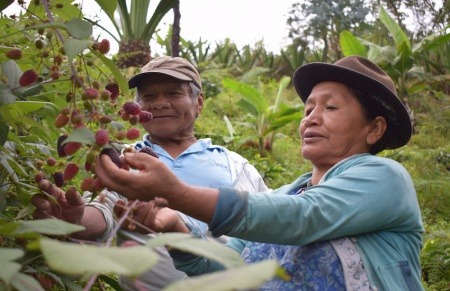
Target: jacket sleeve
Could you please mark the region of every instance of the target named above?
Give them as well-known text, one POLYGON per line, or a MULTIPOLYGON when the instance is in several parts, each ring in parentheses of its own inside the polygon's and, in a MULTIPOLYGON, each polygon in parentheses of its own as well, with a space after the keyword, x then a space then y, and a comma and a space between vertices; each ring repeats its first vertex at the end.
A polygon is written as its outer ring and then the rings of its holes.
POLYGON ((254 166, 248 162, 248 160, 243 157, 235 152, 227 150, 226 148, 223 148, 229 160, 231 174, 233 181, 231 187, 238 190, 244 190, 252 192, 261 192, 269 190, 265 184, 263 178, 254 166))
POLYGON ((227 188, 220 189, 219 200, 210 227, 214 236, 219 236, 223 234, 248 240, 271 243, 295 245, 304 245, 314 241, 326 240, 369 232, 384 230, 389 231, 421 231, 420 216, 416 194, 410 176, 400 164, 390 160, 378 158, 368 158, 349 162, 334 169, 327 179, 317 185, 310 188, 301 195, 287 195, 285 187, 276 190, 273 194, 259 193, 247 193, 227 188))
POLYGON ((121 196, 115 192, 105 190, 101 192, 102 198, 101 202, 98 196, 93 199, 93 193, 89 192, 84 192, 83 197, 82 197, 85 203, 86 207, 94 207, 99 210, 102 214, 105 220, 106 224, 106 229, 104 233, 95 240, 98 242, 104 242, 113 235, 113 231, 117 221, 114 220, 113 209, 116 202, 120 199, 125 199, 121 196))

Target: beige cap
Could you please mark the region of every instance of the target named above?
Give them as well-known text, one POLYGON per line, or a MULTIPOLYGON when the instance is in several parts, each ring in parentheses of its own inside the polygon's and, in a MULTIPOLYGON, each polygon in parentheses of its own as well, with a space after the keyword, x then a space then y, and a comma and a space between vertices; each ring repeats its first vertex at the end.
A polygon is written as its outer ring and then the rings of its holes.
POLYGON ((163 57, 154 58, 149 62, 142 68, 140 73, 132 77, 128 82, 130 89, 138 86, 140 82, 143 77, 149 74, 156 73, 165 74, 180 80, 187 81, 191 81, 195 84, 202 90, 200 75, 193 65, 188 61, 184 58, 178 57, 163 56, 163 57))

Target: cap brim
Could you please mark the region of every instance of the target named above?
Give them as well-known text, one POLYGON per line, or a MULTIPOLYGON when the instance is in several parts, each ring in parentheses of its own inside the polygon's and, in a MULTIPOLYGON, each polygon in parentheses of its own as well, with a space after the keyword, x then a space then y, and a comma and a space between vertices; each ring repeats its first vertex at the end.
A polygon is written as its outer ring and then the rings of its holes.
POLYGON ((296 91, 304 103, 315 85, 321 82, 330 81, 342 83, 362 92, 367 92, 381 99, 387 104, 391 105, 395 112, 398 122, 396 125, 391 125, 392 135, 389 141, 388 148, 397 148, 406 144, 410 139, 412 131, 412 127, 409 115, 406 109, 397 96, 381 83, 367 76, 353 70, 337 66, 332 64, 320 63, 310 63, 301 67, 294 73, 293 80, 296 91))
POLYGON ((191 78, 181 73, 172 70, 160 69, 155 69, 149 72, 143 72, 136 75, 129 79, 128 84, 130 89, 137 87, 141 81, 143 77, 153 74, 164 74, 175 78, 180 80, 187 81, 193 81, 191 78))

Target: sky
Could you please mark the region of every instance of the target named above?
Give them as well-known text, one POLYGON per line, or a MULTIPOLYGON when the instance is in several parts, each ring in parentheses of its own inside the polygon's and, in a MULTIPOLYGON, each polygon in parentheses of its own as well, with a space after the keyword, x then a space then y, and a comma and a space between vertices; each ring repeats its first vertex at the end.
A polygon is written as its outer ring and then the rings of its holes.
MULTIPOLYGON (((213 45, 228 38, 240 48, 247 44, 252 46, 257 42, 262 40, 267 50, 277 53, 287 42, 288 28, 286 24, 287 15, 291 5, 297 1, 294 0, 180 0, 180 9, 181 17, 180 24, 182 38, 196 43, 200 38, 209 42, 213 45)), ((173 23, 173 12, 169 11, 158 27, 161 31, 161 36, 166 36, 167 26, 173 23)), ((84 0, 84 7, 89 7, 89 14, 101 16, 102 12, 94 0, 84 0)), ((20 11, 20 7, 16 3, 6 9, 6 15, 20 11)), ((106 15, 102 21, 102 25, 114 29, 106 15)), ((94 36, 109 37, 104 33, 100 30, 94 29, 94 36)), ((152 13, 158 1, 153 0, 150 7, 152 13)), ((111 53, 113 53, 119 48, 112 43, 111 53)), ((84 8, 84 14, 88 13, 84 8)))

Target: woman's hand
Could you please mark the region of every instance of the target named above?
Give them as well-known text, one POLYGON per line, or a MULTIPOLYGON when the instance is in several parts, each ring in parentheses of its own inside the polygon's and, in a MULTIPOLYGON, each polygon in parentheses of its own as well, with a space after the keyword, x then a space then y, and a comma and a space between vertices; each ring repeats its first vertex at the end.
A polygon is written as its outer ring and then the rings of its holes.
POLYGON ((96 174, 107 188, 121 194, 131 200, 149 201, 156 197, 160 197, 170 200, 175 195, 187 192, 188 186, 180 181, 167 167, 165 164, 158 159, 143 153, 125 153, 122 159, 126 167, 122 168, 118 168, 107 155, 103 155, 98 158, 95 166, 96 174), (128 168, 138 169, 138 171, 127 171, 128 168))
POLYGON ((102 155, 97 158, 95 166, 96 174, 103 184, 108 190, 115 191, 131 200, 150 201, 157 197, 166 199, 170 208, 176 210, 200 220, 209 223, 213 216, 218 198, 220 192, 216 189, 205 188, 189 186, 178 179, 162 161, 147 154, 146 153, 125 153, 122 159, 124 163, 124 168, 120 168, 115 165, 107 155, 102 155), (129 171, 128 168, 136 169, 138 171, 129 171))

